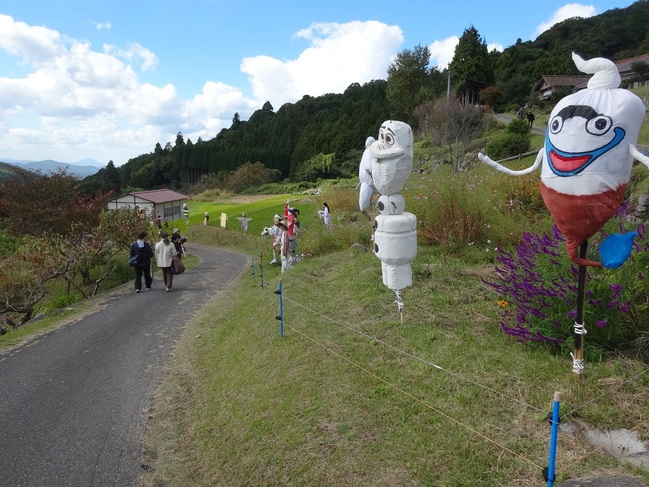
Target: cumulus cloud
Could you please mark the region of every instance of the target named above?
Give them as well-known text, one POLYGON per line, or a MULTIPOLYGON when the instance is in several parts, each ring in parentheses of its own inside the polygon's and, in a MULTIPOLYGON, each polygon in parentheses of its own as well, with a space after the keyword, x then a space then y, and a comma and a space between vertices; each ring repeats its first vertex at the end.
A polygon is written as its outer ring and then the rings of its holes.
MULTIPOLYGON (((151 151, 157 142, 173 141, 179 129, 187 139, 212 138, 223 128, 230 126, 235 112, 244 120, 268 100, 276 107, 296 101, 306 94, 313 96, 344 91, 351 83, 385 79, 387 67, 394 59, 403 40, 401 29, 378 22, 320 23, 311 25, 295 34, 295 42, 306 42, 307 46, 295 59, 281 60, 262 55, 243 59, 239 68, 248 75, 252 96, 240 88, 229 86, 216 80, 206 81, 200 93, 187 100, 181 99, 172 83, 160 86, 142 81, 140 73, 157 68, 158 59, 155 53, 138 43, 121 46, 106 44, 98 48, 88 42, 70 38, 46 27, 29 25, 0 14, 0 50, 17 58, 24 74, 0 79, 0 155, 18 159, 38 159, 53 158, 66 163, 90 157, 106 163, 110 158, 118 165, 135 156, 151 151)), ((104 23, 96 27, 108 28, 110 24, 104 23)))
POLYGON ((437 66, 441 70, 446 69, 452 60, 456 47, 459 42, 459 37, 455 36, 451 36, 441 41, 435 41, 428 47, 431 55, 431 60, 432 64, 437 66))
POLYGON ((393 61, 399 47, 403 42, 403 35, 399 26, 391 26, 375 21, 354 21, 343 24, 335 23, 315 23, 295 34, 295 39, 308 41, 309 45, 295 60, 280 60, 267 56, 248 57, 241 62, 241 70, 248 75, 254 97, 259 100, 267 100, 276 105, 298 100, 304 95, 318 96, 327 93, 341 93, 353 82, 363 83, 376 79, 385 79, 387 66, 393 61))
POLYGON ((563 6, 556 10, 548 21, 541 23, 534 32, 531 37, 533 39, 556 24, 567 19, 577 17, 586 18, 591 17, 597 14, 596 8, 591 5, 584 5, 576 3, 571 3, 563 6))

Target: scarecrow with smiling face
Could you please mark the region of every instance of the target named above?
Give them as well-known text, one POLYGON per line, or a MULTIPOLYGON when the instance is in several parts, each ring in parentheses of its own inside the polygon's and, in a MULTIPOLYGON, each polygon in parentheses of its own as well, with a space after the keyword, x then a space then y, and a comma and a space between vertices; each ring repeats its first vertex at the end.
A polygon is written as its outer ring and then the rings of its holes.
MULTIPOLYGON (((514 175, 531 173, 542 161, 541 192, 544 202, 557 226, 566 239, 566 248, 569 258, 578 265, 600 267, 603 263, 578 256, 578 247, 603 227, 606 222, 613 217, 621 205, 630 175, 634 158, 648 165, 649 160, 637 151, 635 146, 645 113, 643 101, 628 90, 619 88, 621 80, 617 67, 611 60, 596 58, 587 61, 573 53, 572 58, 579 70, 592 75, 586 89, 563 98, 555 107, 550 116, 544 147, 539 153, 533 166, 521 171, 511 171, 480 153, 480 160, 503 172, 514 175)), ((603 243, 600 250, 605 267, 618 267, 629 255, 633 231, 628 239, 612 239, 603 243)))

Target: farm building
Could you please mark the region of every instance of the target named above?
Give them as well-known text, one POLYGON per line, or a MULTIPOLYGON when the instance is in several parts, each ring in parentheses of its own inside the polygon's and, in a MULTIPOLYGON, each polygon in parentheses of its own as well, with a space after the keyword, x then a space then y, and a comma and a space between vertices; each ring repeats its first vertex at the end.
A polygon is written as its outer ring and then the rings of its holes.
POLYGON ((109 210, 114 210, 126 207, 135 208, 139 208, 151 221, 155 221, 158 216, 165 222, 171 220, 179 219, 183 217, 182 210, 183 206, 188 202, 188 197, 182 194, 166 189, 158 189, 149 191, 133 192, 114 198, 108 201, 107 205, 109 210))

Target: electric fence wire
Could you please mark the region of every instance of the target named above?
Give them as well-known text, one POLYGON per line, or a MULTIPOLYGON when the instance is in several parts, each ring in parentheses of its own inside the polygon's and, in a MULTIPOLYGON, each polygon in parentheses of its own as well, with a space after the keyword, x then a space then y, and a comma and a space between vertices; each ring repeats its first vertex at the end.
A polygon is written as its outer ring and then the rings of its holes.
POLYGON ((337 352, 313 338, 309 336, 302 331, 284 322, 284 326, 292 330, 313 343, 341 359, 398 392, 429 409, 441 416, 487 441, 500 449, 518 458, 541 471, 542 467, 533 461, 510 449, 495 440, 454 418, 422 399, 418 398, 395 384, 381 377, 337 352))
MULTIPOLYGON (((545 414, 545 410, 536 407, 516 398, 465 377, 461 375, 392 345, 376 337, 323 314, 288 297, 283 292, 283 299, 345 329, 364 337, 372 340, 397 353, 408 357, 459 379, 517 403, 532 410, 545 414)), ((424 405, 430 409, 492 443, 502 449, 536 467, 541 468, 540 466, 505 447, 497 442, 437 409, 425 401, 416 397, 336 352, 292 326, 284 325, 333 354, 337 356, 403 394, 424 405)), ((613 392, 609 390, 572 409, 561 416, 561 420, 566 418, 590 404, 613 392)), ((557 472, 564 472, 577 463, 603 450, 603 446, 599 446, 586 454, 557 470, 557 472)), ((648 372, 649 367, 616 386, 615 389, 632 382, 648 372)), ((636 431, 645 423, 649 422, 647 418, 628 431, 636 431)), ((611 444, 625 435, 621 434, 611 440, 611 444)))
POLYGON ((366 333, 320 313, 298 302, 286 297, 285 292, 282 298, 322 318, 340 326, 361 336, 373 340, 377 343, 399 354, 406 356, 461 380, 476 386, 526 407, 540 413, 547 414, 547 411, 529 404, 517 398, 508 395, 502 392, 480 383, 465 377, 460 374, 444 368, 430 361, 426 360, 411 353, 400 349, 372 335, 366 333))

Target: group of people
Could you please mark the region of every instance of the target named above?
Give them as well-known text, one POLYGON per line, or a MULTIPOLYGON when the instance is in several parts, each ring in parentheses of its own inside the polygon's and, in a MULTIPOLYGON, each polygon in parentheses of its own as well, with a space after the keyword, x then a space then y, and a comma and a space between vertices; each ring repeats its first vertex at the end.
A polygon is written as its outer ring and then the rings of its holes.
POLYGON ((184 243, 188 240, 181 235, 178 228, 174 228, 170 239, 166 231, 159 231, 160 240, 156 243, 154 249, 146 240, 148 234, 144 231, 139 233, 136 241, 131 244, 130 249, 130 257, 138 257, 137 265, 134 266, 135 272, 135 292, 138 293, 142 291, 142 279, 144 276, 145 289, 150 290, 152 286, 153 277, 152 268, 152 259, 155 258, 155 262, 161 270, 166 292, 173 291, 174 259, 181 259, 185 252, 184 243))
POLYGON ((281 263, 282 268, 282 272, 291 269, 299 259, 297 254, 296 239, 299 226, 299 210, 289 206, 289 202, 287 202, 284 209, 284 215, 283 217, 278 214, 274 215, 274 223, 272 227, 265 228, 261 235, 270 235, 273 239, 273 258, 270 264, 281 263))
POLYGON ((530 130, 531 129, 535 120, 535 116, 532 111, 525 112, 523 107, 520 107, 517 113, 518 118, 522 120, 526 119, 529 125, 530 130))

